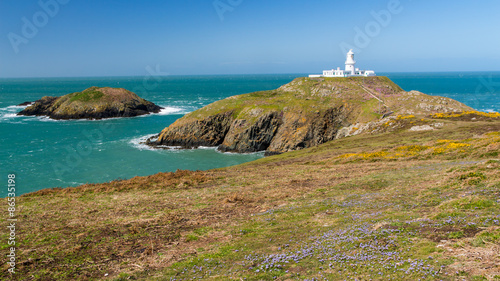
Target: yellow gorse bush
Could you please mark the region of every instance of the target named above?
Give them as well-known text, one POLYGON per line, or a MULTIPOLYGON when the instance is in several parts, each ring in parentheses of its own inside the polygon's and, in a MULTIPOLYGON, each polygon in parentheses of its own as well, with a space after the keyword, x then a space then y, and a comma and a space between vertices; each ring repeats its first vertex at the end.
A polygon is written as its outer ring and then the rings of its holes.
POLYGON ((382 158, 383 158, 388 155, 388 152, 382 151, 378 151, 380 152, 364 153, 359 154, 360 157, 365 159, 382 158))
POLYGON ((401 120, 415 118, 415 116, 413 115, 405 115, 407 116, 402 115, 398 115, 397 118, 397 120, 401 120))
POLYGON ((455 142, 452 140, 437 140, 437 144, 447 144, 445 143, 455 142))
POLYGON ((353 153, 347 153, 349 154, 345 154, 338 156, 341 158, 349 158, 357 155, 359 154, 353 153))
POLYGON ((429 146, 417 145, 410 145, 406 146, 401 146, 396 148, 397 151, 404 151, 415 152, 419 152, 425 150, 426 150, 430 147, 429 146))
POLYGON ((463 111, 465 112, 453 113, 437 113, 431 114, 432 119, 433 118, 453 118, 460 117, 468 115, 475 115, 482 116, 490 118, 500 118, 500 113, 496 112, 490 112, 470 111, 463 111))
MULTIPOLYGON (((440 147, 434 148, 433 153, 434 154, 441 154, 446 152, 449 151, 455 150, 459 148, 462 148, 471 146, 471 144, 455 142, 451 141, 447 141, 444 143, 448 143, 445 145, 440 147)), ((443 142, 439 143, 442 144, 443 144, 443 142)))
POLYGON ((412 157, 435 155, 443 154, 448 152, 463 153, 468 151, 474 153, 481 154, 497 147, 500 140, 500 132, 491 132, 485 134, 481 137, 459 141, 457 140, 448 140, 444 139, 435 141, 433 144, 425 145, 408 145, 400 146, 387 150, 373 152, 353 153, 349 153, 338 156, 337 159, 366 160, 389 159, 407 158, 412 157))
POLYGON ((344 159, 348 158, 368 160, 371 159, 392 159, 412 157, 418 156, 428 151, 434 155, 456 150, 463 149, 458 152, 465 152, 464 148, 472 146, 471 144, 450 140, 439 140, 435 142, 437 146, 413 145, 400 146, 388 151, 367 152, 359 153, 350 153, 341 155, 337 158, 344 159))

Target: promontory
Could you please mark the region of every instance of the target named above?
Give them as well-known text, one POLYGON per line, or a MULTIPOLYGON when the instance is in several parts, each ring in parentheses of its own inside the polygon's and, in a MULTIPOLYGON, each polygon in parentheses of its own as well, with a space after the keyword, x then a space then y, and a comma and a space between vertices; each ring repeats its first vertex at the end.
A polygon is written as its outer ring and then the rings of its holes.
MULTIPOLYGON (((398 116, 419 115, 427 115, 435 113, 470 111, 470 107, 449 98, 428 95, 415 91, 406 92, 387 77, 378 76, 372 77, 328 78, 298 78, 278 89, 234 96, 211 104, 184 116, 147 141, 150 146, 163 147, 179 146, 185 148, 204 146, 217 147, 221 151, 246 153, 250 152, 265 151, 267 155, 276 154, 311 147, 336 139, 363 132, 380 132, 398 128, 398 116)), ((434 129, 440 125, 417 121, 403 125, 416 129, 434 129)))
POLYGON ((25 109, 18 113, 18 115, 33 116, 47 116, 53 119, 98 119, 120 117, 131 117, 160 112, 161 107, 138 96, 132 92, 122 88, 98 87, 91 87, 82 91, 69 94, 59 97, 46 96, 31 104, 25 109))

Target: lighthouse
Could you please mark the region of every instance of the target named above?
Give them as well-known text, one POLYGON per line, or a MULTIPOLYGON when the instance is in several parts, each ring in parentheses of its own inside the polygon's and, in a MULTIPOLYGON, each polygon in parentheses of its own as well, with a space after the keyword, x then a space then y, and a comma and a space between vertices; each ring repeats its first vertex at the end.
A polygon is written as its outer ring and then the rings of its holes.
POLYGON ((348 75, 353 75, 353 77, 356 73, 354 55, 354 53, 352 49, 347 53, 347 56, 345 64, 345 73, 348 75))
POLYGON ((343 77, 364 76, 366 77, 371 76, 377 76, 373 70, 360 70, 355 68, 356 61, 354 59, 354 53, 351 48, 347 54, 345 65, 345 70, 343 70, 339 67, 336 69, 324 70, 322 75, 320 74, 312 74, 308 76, 314 78, 323 77, 343 77))

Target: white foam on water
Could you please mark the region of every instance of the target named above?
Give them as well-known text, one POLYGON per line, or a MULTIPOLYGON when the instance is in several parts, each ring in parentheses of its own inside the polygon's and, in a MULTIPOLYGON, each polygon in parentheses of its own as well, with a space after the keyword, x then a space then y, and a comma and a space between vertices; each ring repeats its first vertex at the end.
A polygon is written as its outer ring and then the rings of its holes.
POLYGON ((197 109, 198 107, 192 108, 194 107, 183 106, 185 107, 166 106, 161 106, 164 108, 158 113, 156 114, 161 115, 183 115, 192 112, 192 111, 197 109))
POLYGON ((43 122, 66 122, 69 120, 59 120, 53 119, 47 116, 38 116, 37 115, 36 120, 43 122))
POLYGON ((140 150, 161 151, 165 151, 165 150, 173 152, 176 152, 190 150, 198 150, 196 149, 205 150, 215 150, 218 148, 216 147, 212 147, 200 146, 196 148, 188 149, 186 149, 181 146, 174 146, 160 145, 152 147, 145 144, 146 140, 152 137, 158 135, 156 134, 149 134, 151 135, 147 135, 134 138, 128 140, 128 143, 132 146, 140 150))
POLYGON ((5 119, 18 117, 18 115, 14 113, 8 113, 4 115, 1 117, 5 119))
POLYGON ((264 156, 265 152, 266 151, 249 152, 244 153, 236 152, 223 152, 216 149, 215 151, 222 154, 229 155, 260 155, 264 156))
POLYGON ((18 116, 17 113, 22 110, 26 106, 22 106, 12 105, 13 106, 9 106, 1 108, 0 109, 0 122, 1 120, 12 121, 10 120, 17 117, 21 117, 23 116, 18 116))
POLYGON ((140 150, 149 150, 153 151, 156 150, 152 147, 145 144, 146 140, 158 134, 149 134, 151 135, 147 135, 134 138, 130 140, 129 139, 129 144, 130 144, 134 147, 140 150))
POLYGON ((160 115, 165 115, 178 114, 184 110, 182 108, 166 106, 157 114, 160 115))
POLYGON ((200 146, 196 149, 211 150, 215 150, 218 148, 216 147, 201 146, 200 146))

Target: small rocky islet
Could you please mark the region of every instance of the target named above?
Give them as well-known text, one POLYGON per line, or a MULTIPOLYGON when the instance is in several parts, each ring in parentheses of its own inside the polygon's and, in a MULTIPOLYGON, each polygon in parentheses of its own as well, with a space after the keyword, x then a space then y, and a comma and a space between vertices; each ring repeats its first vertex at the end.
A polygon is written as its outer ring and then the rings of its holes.
POLYGON ((136 95, 135 93, 122 88, 98 87, 91 87, 82 91, 69 94, 60 97, 46 96, 34 102, 27 102, 20 104, 20 106, 28 106, 17 115, 30 116, 47 116, 50 118, 58 120, 81 119, 98 119, 122 117, 132 117, 160 112, 161 107, 136 95))
MULTIPOLYGON (((367 132, 383 132, 391 129, 401 129, 396 126, 383 126, 389 121, 402 116, 414 115, 421 116, 437 113, 471 111, 471 108, 453 99, 428 95, 415 91, 406 92, 387 77, 376 76, 372 77, 327 78, 298 78, 276 90, 264 91, 235 96, 213 103, 184 116, 156 135, 147 140, 146 144, 159 148, 171 147, 194 148, 201 146, 217 147, 219 151, 245 153, 265 151, 266 155, 278 154, 310 147, 347 136, 367 132)), ((420 125, 432 129, 432 124, 418 124, 414 126, 420 125)))

